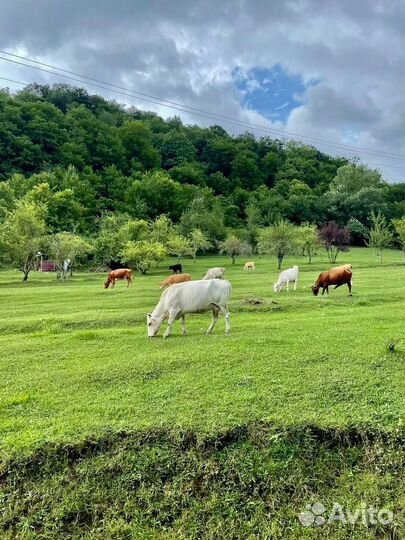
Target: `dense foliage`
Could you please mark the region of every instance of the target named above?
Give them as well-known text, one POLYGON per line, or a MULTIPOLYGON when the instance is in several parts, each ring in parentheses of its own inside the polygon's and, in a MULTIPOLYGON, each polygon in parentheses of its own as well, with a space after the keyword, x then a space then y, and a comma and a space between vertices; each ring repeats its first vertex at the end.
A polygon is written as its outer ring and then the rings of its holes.
POLYGON ((96 239, 95 260, 102 265, 118 259, 127 242, 142 242, 150 239, 130 231, 116 243, 117 229, 132 223, 150 233, 150 224, 163 214, 177 226, 176 236, 166 251, 180 257, 210 247, 216 250, 231 235, 256 252, 261 230, 285 221, 294 225, 305 224, 321 226, 333 221, 340 227, 349 226, 352 242, 364 245, 368 238, 364 233, 370 226, 370 216, 379 212, 389 222, 402 219, 405 214, 405 184, 387 184, 378 172, 341 157, 331 157, 310 146, 266 137, 256 138, 250 133, 232 137, 220 126, 205 128, 194 125, 184 125, 179 118, 163 119, 153 113, 136 110, 88 93, 83 89, 61 84, 52 86, 32 84, 13 96, 6 91, 0 93, 0 220, 8 223, 22 202, 40 217, 48 234, 66 232, 96 239), (204 235, 196 244, 191 233, 204 235))

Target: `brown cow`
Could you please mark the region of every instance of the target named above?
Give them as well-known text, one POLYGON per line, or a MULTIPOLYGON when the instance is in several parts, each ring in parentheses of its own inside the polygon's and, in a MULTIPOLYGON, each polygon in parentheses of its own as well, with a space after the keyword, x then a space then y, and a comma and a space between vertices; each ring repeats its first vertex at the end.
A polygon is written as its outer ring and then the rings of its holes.
POLYGON ((192 278, 190 274, 186 273, 182 273, 184 274, 176 274, 168 276, 165 280, 160 283, 160 289, 165 289, 163 288, 169 287, 174 284, 180 283, 188 281, 191 281, 192 278))
POLYGON ((130 269, 124 268, 122 269, 118 269, 111 271, 108 275, 106 282, 104 283, 104 287, 107 289, 112 282, 112 288, 114 288, 116 279, 126 279, 127 281, 127 289, 131 283, 132 285, 132 270, 130 269))
POLYGON ((333 268, 327 271, 321 272, 314 286, 312 286, 313 295, 317 296, 320 288, 322 288, 322 296, 325 292, 328 294, 329 285, 335 285, 335 289, 345 284, 349 287, 349 295, 352 295, 351 291, 352 285, 352 265, 347 264, 342 266, 333 268))

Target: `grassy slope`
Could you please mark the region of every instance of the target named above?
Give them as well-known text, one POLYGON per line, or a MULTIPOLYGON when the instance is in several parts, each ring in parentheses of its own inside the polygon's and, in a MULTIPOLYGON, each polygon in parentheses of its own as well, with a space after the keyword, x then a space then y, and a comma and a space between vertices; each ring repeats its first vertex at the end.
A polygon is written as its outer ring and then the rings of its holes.
POLYGON ((400 265, 401 253, 393 251, 385 256, 386 265, 381 266, 370 251, 356 249, 343 259, 354 264, 354 296, 349 299, 346 287, 332 291, 329 297, 313 297, 308 288, 321 268, 329 267, 325 261, 309 265, 301 261, 300 281, 296 292, 273 294, 271 285, 277 274, 272 260, 258 260, 255 274, 243 273, 241 262, 233 267, 220 258, 201 259, 194 265, 186 260, 184 267, 198 278, 207 266, 225 264, 233 289, 231 307, 233 331, 231 337, 224 337, 222 319, 211 336, 202 335, 209 323, 209 314, 188 317, 188 337, 181 337, 178 322, 171 340, 147 340, 144 312, 152 310, 159 297, 158 283, 164 270, 136 279, 133 288, 128 290, 122 282, 113 290, 103 290, 101 275, 82 274, 65 284, 56 283, 53 276, 33 274, 28 284, 19 283, 17 273, 1 273, 1 395, 0 425, 4 450, 30 446, 44 440, 77 440, 106 428, 127 429, 174 425, 210 432, 255 420, 267 420, 282 424, 311 424, 340 427, 364 423, 385 428, 395 428, 402 417, 404 400, 403 355, 388 355, 386 349, 386 339, 402 337, 404 323, 403 301, 405 294, 404 267, 400 265), (264 299, 266 304, 255 306, 243 302, 252 296, 264 299))
MULTIPOLYGON (((212 336, 202 335, 209 322, 208 314, 188 317, 188 337, 181 338, 178 324, 171 339, 147 340, 144 312, 152 310, 159 297, 158 283, 165 272, 162 268, 145 277, 136 277, 132 290, 119 283, 114 291, 102 289, 102 275, 80 274, 67 284, 56 283, 53 276, 33 274, 29 283, 21 284, 17 273, 0 273, 1 333, 0 425, 3 455, 16 459, 49 441, 60 446, 92 438, 102 442, 108 432, 170 432, 168 447, 141 448, 156 467, 174 469, 173 478, 195 478, 212 459, 221 473, 208 490, 187 488, 189 500, 159 476, 143 480, 157 497, 135 491, 154 517, 143 511, 128 534, 146 536, 146 528, 162 527, 162 509, 156 503, 169 505, 167 529, 197 537, 208 507, 223 506, 208 529, 214 537, 232 538, 231 527, 243 527, 235 516, 246 515, 246 500, 255 501, 252 508, 254 525, 245 533, 282 534, 276 526, 302 505, 302 495, 321 491, 326 501, 333 495, 347 496, 363 488, 391 500, 405 499, 399 483, 386 482, 387 470, 375 459, 358 457, 378 454, 374 441, 366 444, 367 450, 331 449, 321 439, 316 449, 307 441, 309 425, 342 432, 396 431, 402 428, 405 389, 403 380, 404 342, 399 342, 396 354, 387 353, 386 342, 403 336, 405 284, 401 253, 395 251, 387 252, 382 267, 371 250, 354 249, 340 260, 354 265, 354 296, 349 298, 345 287, 331 292, 330 296, 314 298, 308 288, 320 270, 329 267, 329 262, 316 260, 311 266, 300 260, 300 280, 297 292, 274 294, 271 286, 277 275, 274 260, 258 259, 256 273, 246 274, 241 261, 233 267, 225 259, 217 257, 184 262, 184 268, 198 278, 208 266, 224 265, 233 287, 231 309, 233 330, 230 338, 223 335, 223 321, 219 322, 212 336), (286 434, 279 443, 285 450, 278 452, 274 433, 268 436, 266 444, 257 443, 258 434, 231 441, 224 455, 194 450, 192 465, 185 465, 175 433, 193 432, 200 441, 241 425, 255 426, 258 421, 276 425, 280 433, 303 428, 297 440, 286 434), (243 494, 241 479, 229 488, 229 469, 266 490, 268 480, 255 471, 275 471, 280 478, 279 490, 271 484, 273 502, 259 503, 256 495, 243 494), (340 480, 331 486, 326 472, 333 462, 340 480), (268 504, 279 513, 270 526, 265 518, 268 504), (265 301, 257 306, 244 301, 255 296, 265 301), (165 485, 177 493, 168 504, 165 485), (317 452, 319 472, 310 468, 317 452), (222 500, 224 488, 231 498, 228 505, 222 500), (231 497, 243 500, 243 511, 231 497), (297 485, 294 493, 287 487, 292 482, 297 485), (354 468, 359 472, 354 483, 352 476, 354 468), (188 511, 181 512, 183 502, 188 511)), ((69 502, 67 485, 77 486, 71 503, 79 513, 77 489, 95 494, 98 466, 103 471, 125 454, 125 444, 115 442, 104 454, 101 443, 85 457, 88 469, 79 483, 69 464, 49 456, 50 467, 37 478, 23 464, 17 475, 25 478, 44 505, 51 483, 61 499, 56 506, 63 515, 69 502), (59 483, 52 476, 60 467, 59 483)), ((124 480, 128 461, 118 475, 123 484, 108 494, 122 508, 130 490, 124 480)), ((13 509, 28 490, 25 482, 14 490, 8 484, 13 509)), ((303 530, 292 527, 289 538, 303 537, 303 530)), ((123 532, 124 528, 114 517, 109 526, 123 532)), ((104 527, 99 538, 110 538, 104 527)), ((170 538, 172 533, 166 531, 161 538, 170 538)), ((11 464, 9 480, 14 487, 11 464)), ((390 462, 399 464, 396 454, 390 462)))

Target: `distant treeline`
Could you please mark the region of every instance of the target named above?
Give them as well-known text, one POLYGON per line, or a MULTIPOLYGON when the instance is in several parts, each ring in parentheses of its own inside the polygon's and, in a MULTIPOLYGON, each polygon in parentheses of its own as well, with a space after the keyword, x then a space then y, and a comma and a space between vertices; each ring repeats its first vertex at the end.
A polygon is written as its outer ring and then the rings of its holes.
POLYGON ((49 86, 33 84, 12 96, 6 90, 0 93, 0 219, 15 208, 16 201, 34 192, 31 198, 47 205, 46 226, 52 232, 66 231, 87 235, 97 234, 101 217, 107 213, 126 214, 129 218, 152 220, 165 213, 174 223, 183 223, 183 228, 199 228, 212 240, 224 240, 229 229, 237 230, 253 224, 265 227, 284 218, 294 224, 309 223, 320 225, 333 221, 344 227, 352 217, 367 226, 370 213, 380 211, 388 221, 405 216, 405 184, 387 184, 377 171, 353 163, 342 157, 332 157, 311 146, 264 137, 258 139, 249 133, 232 137, 220 126, 205 128, 194 125, 183 125, 179 118, 163 119, 153 113, 125 107, 96 95, 89 95, 86 90, 66 85, 49 86))

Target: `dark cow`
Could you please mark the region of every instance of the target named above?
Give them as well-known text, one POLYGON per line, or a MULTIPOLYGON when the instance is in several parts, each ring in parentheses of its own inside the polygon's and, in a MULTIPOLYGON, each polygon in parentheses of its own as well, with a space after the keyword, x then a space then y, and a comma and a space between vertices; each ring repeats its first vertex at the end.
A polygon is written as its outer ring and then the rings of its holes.
POLYGON ((179 264, 176 264, 169 266, 169 270, 173 271, 173 273, 177 274, 182 273, 182 265, 178 263, 179 264))

